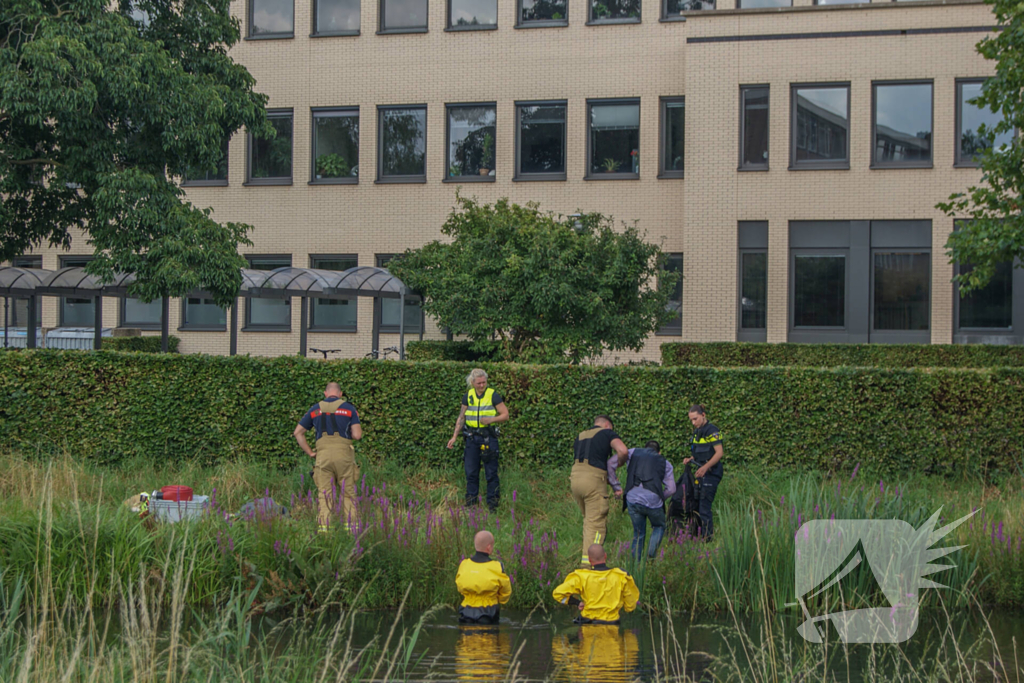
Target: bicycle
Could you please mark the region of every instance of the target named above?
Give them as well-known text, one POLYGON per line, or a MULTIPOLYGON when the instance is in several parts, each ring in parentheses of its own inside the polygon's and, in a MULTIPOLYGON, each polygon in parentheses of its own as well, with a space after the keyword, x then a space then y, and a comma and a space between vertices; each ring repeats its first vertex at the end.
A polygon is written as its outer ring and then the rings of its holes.
POLYGON ((309 348, 309 351, 316 353, 322 353, 324 360, 327 360, 327 353, 339 353, 342 351, 339 349, 327 349, 309 348))

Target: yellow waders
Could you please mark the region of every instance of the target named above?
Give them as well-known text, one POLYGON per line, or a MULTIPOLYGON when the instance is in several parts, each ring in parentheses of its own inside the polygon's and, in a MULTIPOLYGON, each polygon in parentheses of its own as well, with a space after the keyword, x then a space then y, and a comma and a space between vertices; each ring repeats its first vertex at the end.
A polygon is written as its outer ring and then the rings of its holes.
POLYGON ((583 515, 583 524, 582 563, 589 565, 588 549, 591 544, 604 544, 606 539, 607 518, 609 510, 608 493, 608 482, 606 470, 596 468, 585 461, 575 461, 572 467, 570 481, 572 495, 583 515))
MULTIPOLYGON (((327 531, 336 502, 336 496, 342 496, 342 522, 348 531, 356 520, 356 510, 355 499, 360 473, 356 462, 352 440, 325 432, 316 442, 316 458, 313 476, 319 495, 319 513, 318 517, 319 531, 327 531)), ((342 401, 321 401, 321 409, 325 412, 336 410, 342 401)))

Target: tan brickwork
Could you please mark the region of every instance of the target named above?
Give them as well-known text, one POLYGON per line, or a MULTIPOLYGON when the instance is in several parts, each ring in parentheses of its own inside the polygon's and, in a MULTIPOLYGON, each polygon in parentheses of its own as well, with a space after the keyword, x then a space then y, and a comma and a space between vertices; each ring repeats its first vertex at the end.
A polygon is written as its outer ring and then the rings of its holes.
MULTIPOLYGON (((499 0, 498 31, 444 32, 446 2, 429 2, 429 33, 377 36, 378 4, 363 0, 360 36, 310 38, 312 0, 295 0, 295 38, 278 40, 242 40, 230 53, 254 75, 271 108, 291 108, 294 114, 293 185, 245 187, 246 135, 237 133, 231 141, 228 187, 188 187, 189 200, 212 208, 217 219, 254 225, 247 254, 291 254, 294 266, 307 266, 309 253, 358 254, 359 265, 374 265, 375 254, 400 252, 439 238, 441 225, 452 208, 457 185, 445 183, 445 103, 497 102, 496 182, 463 185, 463 192, 488 203, 505 196, 516 202, 534 201, 556 213, 599 211, 638 225, 667 252, 684 252, 684 319, 681 337, 652 336, 643 352, 609 354, 608 362, 659 357, 659 344, 673 340, 735 340, 737 323, 737 221, 769 221, 768 341, 787 339, 788 221, 925 219, 933 221, 931 341, 945 343, 952 340, 952 272, 941 252, 953 223, 933 206, 981 177, 976 170, 953 168, 955 78, 986 76, 993 70, 974 50, 985 32, 691 43, 687 38, 984 26, 995 24, 989 8, 976 2, 875 3, 861 6, 815 7, 805 0, 786 10, 735 10, 735 0, 719 0, 719 11, 689 14, 686 21, 659 22, 660 2, 644 0, 641 24, 586 26, 585 2, 570 0, 568 28, 515 29, 516 2, 499 0), (934 78, 933 169, 870 170, 872 80, 934 78), (843 171, 789 171, 790 82, 847 81, 851 83, 851 169, 843 171), (639 97, 641 102, 641 180, 584 181, 587 98, 639 97), (515 101, 567 100, 567 180, 562 182, 513 182, 515 101), (423 184, 375 184, 377 105, 427 104, 427 182, 423 184), (359 185, 310 185, 311 107, 359 106, 359 185), (737 172, 740 84, 770 84, 770 172, 737 172), (686 96, 686 179, 658 179, 659 97, 686 96)), ((292 305, 292 332, 238 332, 238 352, 256 355, 294 354, 299 347, 299 306, 292 305)), ((371 302, 359 301, 357 333, 309 333, 308 346, 344 349, 343 356, 360 357, 370 349, 371 302)), ((177 300, 170 307, 172 332, 181 336, 183 352, 227 353, 228 332, 177 331, 181 310, 177 300)), ((44 326, 56 325, 57 299, 44 302, 44 326)), ((106 299, 104 325, 117 325, 117 300, 106 299)), ((58 252, 42 249, 45 268, 57 268, 58 252)), ((245 25, 246 1, 234 0, 231 11, 245 25)), ((77 238, 72 253, 89 253, 84 240, 77 238)), ((381 347, 397 344, 397 335, 381 335, 381 347)), ((428 319, 426 338, 443 338, 428 319)))

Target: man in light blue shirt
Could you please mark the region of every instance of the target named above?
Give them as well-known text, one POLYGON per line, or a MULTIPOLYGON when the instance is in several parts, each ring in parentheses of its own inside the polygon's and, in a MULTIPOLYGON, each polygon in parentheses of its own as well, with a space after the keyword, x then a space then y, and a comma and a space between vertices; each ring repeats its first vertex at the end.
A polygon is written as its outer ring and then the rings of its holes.
POLYGON ((608 479, 618 497, 624 497, 624 506, 633 522, 634 534, 631 546, 633 557, 638 561, 643 553, 648 519, 652 525, 651 539, 647 554, 649 558, 654 558, 664 533, 666 520, 663 502, 675 493, 676 487, 672 465, 661 455, 659 442, 650 440, 640 449, 629 449, 626 462, 627 477, 624 491, 615 474, 615 467, 610 464, 608 468, 608 479))

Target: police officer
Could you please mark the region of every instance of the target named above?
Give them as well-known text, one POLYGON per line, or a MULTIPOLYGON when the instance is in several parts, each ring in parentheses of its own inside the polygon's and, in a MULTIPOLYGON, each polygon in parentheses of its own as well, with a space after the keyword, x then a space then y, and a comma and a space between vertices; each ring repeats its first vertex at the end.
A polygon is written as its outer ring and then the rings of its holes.
POLYGON ((588 551, 591 545, 603 545, 606 539, 607 517, 609 509, 608 496, 608 469, 612 460, 616 468, 625 463, 629 451, 615 430, 608 416, 600 415, 594 419, 593 427, 580 433, 574 444, 574 461, 570 477, 571 493, 583 515, 583 536, 581 565, 590 566, 588 551))
POLYGON ((684 466, 692 461, 698 468, 694 474, 700 488, 698 513, 701 521, 700 533, 706 541, 712 538, 714 529, 711 506, 722 478, 724 470, 721 461, 724 451, 721 436, 718 427, 708 421, 705 408, 702 404, 693 404, 689 410, 689 418, 695 430, 691 440, 691 457, 683 460, 684 466))
POLYGON ((482 369, 473 369, 466 379, 469 390, 463 395, 461 408, 454 432, 447 445, 449 449, 453 448, 460 433, 465 435, 464 454, 464 465, 466 477, 465 504, 470 507, 479 503, 479 478, 481 465, 485 472, 487 505, 491 511, 497 511, 500 495, 498 468, 499 451, 496 424, 507 421, 509 416, 508 409, 501 395, 492 388, 487 387, 487 373, 482 369))
POLYGON ((357 484, 360 474, 355 458, 353 442, 362 438, 362 429, 357 411, 352 404, 344 400, 340 384, 330 381, 324 392, 325 400, 313 405, 300 420, 293 433, 301 448, 310 457, 315 458, 313 478, 318 490, 319 507, 318 522, 318 533, 327 533, 336 490, 343 496, 343 522, 346 530, 350 529, 356 517, 355 500, 357 484), (306 439, 306 431, 316 428, 316 454, 309 446, 306 439))

